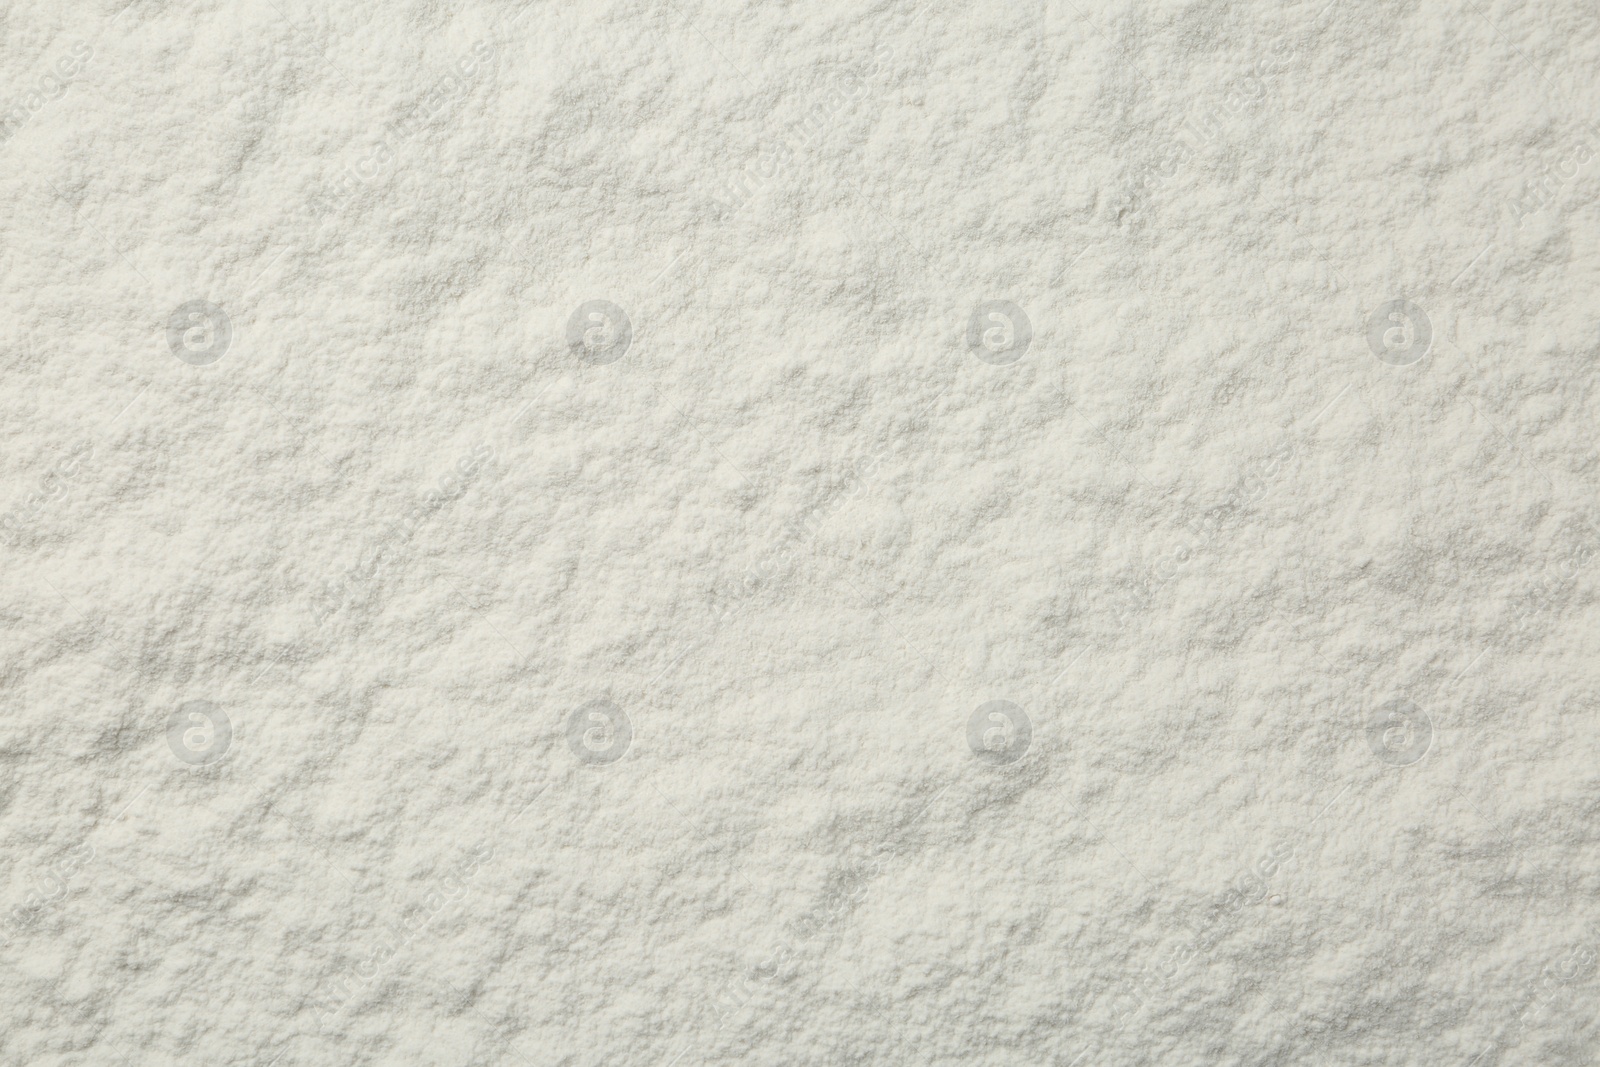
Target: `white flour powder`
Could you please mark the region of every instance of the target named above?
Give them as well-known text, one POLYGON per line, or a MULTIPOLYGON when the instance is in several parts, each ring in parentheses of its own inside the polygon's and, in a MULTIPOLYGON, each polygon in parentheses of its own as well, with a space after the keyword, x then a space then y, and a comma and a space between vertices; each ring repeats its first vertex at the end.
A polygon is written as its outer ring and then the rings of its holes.
POLYGON ((21 0, 0 17, 4 416, 0 471, 5 659, 0 739, 0 1063, 7 1065, 634 1065, 1589 1064, 1600 1050, 1597 777, 1600 346, 1600 17, 1592 4, 1267 2, 995 4, 230 4, 21 0))

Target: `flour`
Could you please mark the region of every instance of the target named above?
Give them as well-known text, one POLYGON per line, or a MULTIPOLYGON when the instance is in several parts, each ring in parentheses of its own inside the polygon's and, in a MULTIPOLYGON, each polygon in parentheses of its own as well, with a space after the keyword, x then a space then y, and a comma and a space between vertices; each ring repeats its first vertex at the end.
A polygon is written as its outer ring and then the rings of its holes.
POLYGON ((1588 4, 782 5, 170 5, 112 0, 102 7, 20 3, 0 23, 3 214, 0 676, 0 1063, 48 1067, 903 1064, 1580 1065, 1597 1059, 1596 610, 1600 168, 1594 166, 1600 15, 1588 4))

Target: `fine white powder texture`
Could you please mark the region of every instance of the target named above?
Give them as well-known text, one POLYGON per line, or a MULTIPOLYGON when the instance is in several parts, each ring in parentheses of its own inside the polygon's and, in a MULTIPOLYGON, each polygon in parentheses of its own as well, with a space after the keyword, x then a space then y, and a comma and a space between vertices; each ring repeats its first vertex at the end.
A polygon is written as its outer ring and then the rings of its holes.
POLYGON ((11 1065, 996 1065, 1588 1065, 1600 1051, 1600 796, 1596 353, 1600 351, 1600 12, 1580 0, 763 4, 726 0, 602 3, 19 0, 0 11, 1 410, 0 1063, 11 1065))

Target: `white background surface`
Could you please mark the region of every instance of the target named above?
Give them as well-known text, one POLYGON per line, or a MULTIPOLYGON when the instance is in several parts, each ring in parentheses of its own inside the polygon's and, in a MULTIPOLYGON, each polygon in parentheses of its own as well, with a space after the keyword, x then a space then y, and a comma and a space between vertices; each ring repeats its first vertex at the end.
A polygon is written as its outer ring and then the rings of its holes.
POLYGON ((0 1060, 8 1064, 1434 1064, 1591 1063, 1596 1044, 1595 452, 1597 15, 1582 3, 976 5, 172 4, 8 5, 3 14, 3 270, 4 707, 0 719, 0 1060), (968 321, 984 301, 1013 302, 1032 328, 1020 360, 997 367, 968 348, 968 321), (632 325, 625 353, 602 365, 567 346, 568 319, 588 300, 614 302, 632 325), (1021 758, 1003 764, 969 747, 968 719, 990 700, 1014 701, 1032 727, 1021 758), (232 337, 212 363, 175 359, 168 317, 196 299, 220 308, 232 337), (1432 338, 1409 366, 1375 358, 1368 324, 1392 300, 1418 307, 1432 338), (581 716, 607 699, 632 729, 612 763, 584 759, 607 724, 581 716), (194 701, 210 701, 232 729, 185 740, 167 726, 194 701), (1410 732, 1384 733, 1392 707, 1414 708, 1410 732))

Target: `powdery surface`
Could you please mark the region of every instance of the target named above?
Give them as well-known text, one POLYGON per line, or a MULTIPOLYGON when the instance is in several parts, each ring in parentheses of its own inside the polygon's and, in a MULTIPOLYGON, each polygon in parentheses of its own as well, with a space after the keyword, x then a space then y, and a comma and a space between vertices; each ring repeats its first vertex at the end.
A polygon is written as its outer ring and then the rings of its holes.
POLYGON ((3 308, 4 712, 0 724, 0 1062, 19 1065, 918 1064, 1583 1064, 1598 1050, 1596 468, 1600 16, 1586 3, 835 4, 169 4, 38 0, 4 9, 3 308), (621 322, 569 318, 594 299, 622 308, 621 322))

